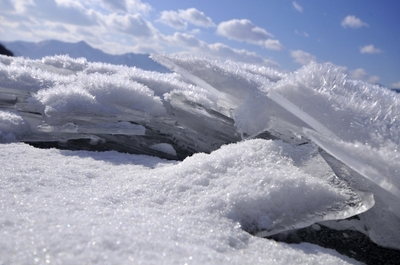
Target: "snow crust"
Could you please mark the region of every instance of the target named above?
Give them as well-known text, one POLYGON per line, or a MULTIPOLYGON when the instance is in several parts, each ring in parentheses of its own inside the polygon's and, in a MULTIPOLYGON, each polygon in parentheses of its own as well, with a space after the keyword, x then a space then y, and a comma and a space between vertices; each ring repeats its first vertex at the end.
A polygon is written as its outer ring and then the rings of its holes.
POLYGON ((38 60, 0 56, 0 128, 1 186, 1 233, 6 236, 1 248, 6 263, 44 263, 48 257, 60 264, 78 260, 82 263, 126 263, 132 260, 136 263, 222 263, 251 264, 262 262, 277 264, 288 263, 323 263, 352 262, 331 251, 306 244, 291 246, 251 236, 265 236, 322 222, 336 229, 355 229, 367 235, 379 245, 400 249, 400 185, 398 156, 399 144, 399 95, 385 88, 350 79, 332 65, 312 63, 292 73, 284 73, 272 69, 228 61, 224 62, 190 56, 153 55, 152 58, 175 72, 166 74, 101 63, 89 63, 84 58, 72 59, 67 56, 46 57, 38 60), (131 155, 112 152, 79 152, 36 149, 24 144, 8 143, 17 141, 35 143, 58 142, 63 144, 88 138, 92 147, 108 147, 152 156, 131 155), (180 163, 155 158, 186 159, 180 163), (358 214, 358 220, 341 220, 358 214))

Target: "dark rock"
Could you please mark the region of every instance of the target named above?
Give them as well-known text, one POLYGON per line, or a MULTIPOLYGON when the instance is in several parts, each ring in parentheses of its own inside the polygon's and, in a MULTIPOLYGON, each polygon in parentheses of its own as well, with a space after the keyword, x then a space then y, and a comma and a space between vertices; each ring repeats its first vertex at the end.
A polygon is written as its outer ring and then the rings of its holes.
POLYGON ((13 52, 12 52, 6 48, 6 47, 1 44, 0 45, 0 54, 10 56, 14 56, 13 52))
POLYGON ((400 260, 400 250, 385 248, 378 245, 370 240, 370 238, 360 232, 353 230, 346 230, 338 231, 316 223, 315 225, 300 229, 271 236, 267 239, 272 239, 280 242, 293 243, 297 244, 302 242, 306 242, 318 245, 322 247, 336 250, 339 253, 364 263, 373 265, 386 264, 384 265, 395 264, 399 264, 400 260))

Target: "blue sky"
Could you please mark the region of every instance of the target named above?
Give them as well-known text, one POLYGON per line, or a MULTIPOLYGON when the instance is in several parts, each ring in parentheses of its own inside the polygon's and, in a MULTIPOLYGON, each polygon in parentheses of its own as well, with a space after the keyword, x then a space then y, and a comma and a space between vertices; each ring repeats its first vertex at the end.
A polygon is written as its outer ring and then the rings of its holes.
POLYGON ((114 54, 129 52, 144 53, 160 52, 167 53, 198 54, 217 59, 225 59, 270 66, 285 70, 293 71, 312 60, 319 62, 329 62, 343 68, 350 77, 384 85, 393 88, 400 88, 400 0, 299 0, 295 1, 283 0, 215 0, 211 1, 197 0, 88 0, 84 1, 68 0, 0 0, 0 40, 5 41, 17 40, 36 41, 55 39, 70 42, 83 40, 95 47, 114 54))

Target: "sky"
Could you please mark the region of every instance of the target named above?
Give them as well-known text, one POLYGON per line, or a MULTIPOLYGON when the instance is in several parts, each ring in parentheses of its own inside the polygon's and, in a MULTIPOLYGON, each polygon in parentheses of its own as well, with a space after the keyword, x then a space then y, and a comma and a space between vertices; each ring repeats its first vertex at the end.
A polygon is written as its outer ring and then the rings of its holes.
POLYGON ((197 0, 88 0, 84 1, 70 0, 0 0, 0 41, 22 40, 27 41, 39 41, 53 39, 69 42, 85 41, 92 46, 108 53, 119 54, 129 52, 144 53, 193 54, 221 60, 226 59, 272 67, 285 71, 293 71, 312 61, 331 63, 343 69, 349 77, 383 85, 390 88, 400 88, 400 1, 396 0, 299 0, 295 1, 283 0, 215 0, 211 1, 197 0))

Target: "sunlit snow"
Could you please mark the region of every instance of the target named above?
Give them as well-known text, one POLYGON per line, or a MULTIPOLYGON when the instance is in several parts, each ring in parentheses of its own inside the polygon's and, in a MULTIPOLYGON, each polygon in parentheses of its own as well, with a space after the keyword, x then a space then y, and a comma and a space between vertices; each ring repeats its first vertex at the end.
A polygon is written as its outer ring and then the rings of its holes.
POLYGON ((400 249, 400 184, 398 159, 400 99, 397 94, 385 88, 350 79, 332 65, 312 63, 292 73, 284 73, 272 69, 228 61, 222 62, 203 58, 153 55, 153 59, 174 71, 166 74, 121 66, 87 62, 84 58, 72 59, 67 56, 46 57, 38 60, 0 56, 0 157, 2 166, 0 176, 0 232, 2 236, 0 258, 1 263, 99 263, 172 264, 176 263, 243 264, 265 263, 276 264, 310 263, 321 264, 357 263, 333 251, 309 244, 291 245, 259 238, 321 222, 335 229, 354 229, 365 234, 380 246, 400 249), (25 143, 37 146, 56 146, 62 149, 87 149, 93 151, 73 151, 35 148, 25 143), (358 220, 343 220, 358 214, 358 220), (118 150, 126 153, 112 151, 100 152, 93 150, 118 150))

